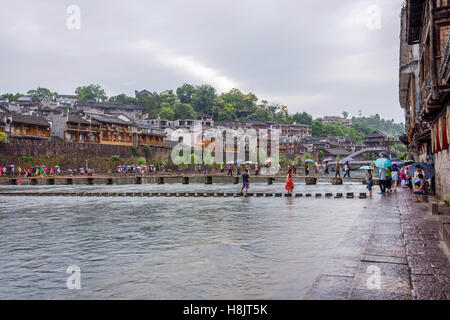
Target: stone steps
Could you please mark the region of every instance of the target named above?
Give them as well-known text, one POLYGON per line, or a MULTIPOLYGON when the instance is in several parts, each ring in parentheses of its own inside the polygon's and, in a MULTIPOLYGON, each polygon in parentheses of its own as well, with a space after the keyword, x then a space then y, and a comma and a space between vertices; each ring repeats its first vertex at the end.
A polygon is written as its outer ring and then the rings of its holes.
MULTIPOLYGON (((151 193, 137 192, 106 192, 102 193, 94 192, 45 192, 47 193, 39 192, 14 192, 6 193, 0 193, 0 197, 4 196, 13 197, 35 197, 39 196, 44 197, 242 197, 245 195, 241 193, 206 192, 191 193, 181 192, 177 193, 173 192, 169 193, 163 192, 159 193, 155 192, 151 193)), ((256 193, 248 193, 246 197, 256 198, 271 197, 282 198, 280 197, 295 198, 328 199, 333 198, 333 194, 329 193, 323 194, 319 193, 313 194, 305 194, 300 193, 288 195, 287 193, 263 193, 260 192, 256 193)), ((367 193, 360 193, 359 197, 355 197, 353 193, 347 193, 346 198, 351 199, 357 198, 362 199, 367 199, 367 193)), ((337 193, 334 198, 344 198, 343 193, 337 193)))

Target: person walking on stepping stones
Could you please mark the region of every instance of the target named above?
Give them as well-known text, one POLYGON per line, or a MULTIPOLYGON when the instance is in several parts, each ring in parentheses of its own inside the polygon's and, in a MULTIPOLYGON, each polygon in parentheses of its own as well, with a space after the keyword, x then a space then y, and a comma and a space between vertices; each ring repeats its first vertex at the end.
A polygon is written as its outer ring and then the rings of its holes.
POLYGON ((338 161, 336 164, 335 170, 336 172, 335 177, 339 177, 337 176, 341 177, 340 171, 341 169, 340 164, 338 161))
POLYGON ((245 188, 245 196, 247 196, 248 191, 249 187, 249 183, 250 179, 249 180, 250 174, 250 169, 247 169, 242 175, 243 180, 243 184, 241 190, 241 195, 243 191, 245 188))
POLYGON ((292 178, 292 169, 289 169, 287 174, 286 179, 285 190, 288 191, 288 194, 291 195, 294 188, 294 184, 292 178))

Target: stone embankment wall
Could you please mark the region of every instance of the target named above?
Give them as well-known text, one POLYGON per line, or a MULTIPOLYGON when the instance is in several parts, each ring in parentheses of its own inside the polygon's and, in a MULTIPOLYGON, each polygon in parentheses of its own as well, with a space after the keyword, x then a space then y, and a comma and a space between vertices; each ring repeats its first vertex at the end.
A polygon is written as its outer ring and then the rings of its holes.
POLYGON ((435 155, 435 159, 436 179, 435 178, 436 190, 437 196, 443 201, 450 201, 450 150, 444 150, 435 155))
MULTIPOLYGON (((125 146, 118 146, 94 144, 81 144, 54 140, 48 141, 24 139, 13 139, 8 143, 0 144, 0 166, 8 166, 12 164, 23 167, 30 166, 44 165, 49 166, 60 165, 63 169, 72 168, 76 168, 81 164, 85 165, 87 159, 89 167, 94 169, 99 172, 105 172, 110 169, 114 168, 118 165, 132 165, 139 156, 144 156, 143 147, 137 147, 138 156, 132 155, 132 148, 125 146), (120 161, 112 161, 111 157, 118 154, 120 161)), ((158 159, 167 160, 171 152, 171 149, 151 147, 151 152, 152 164, 156 162, 158 159)))

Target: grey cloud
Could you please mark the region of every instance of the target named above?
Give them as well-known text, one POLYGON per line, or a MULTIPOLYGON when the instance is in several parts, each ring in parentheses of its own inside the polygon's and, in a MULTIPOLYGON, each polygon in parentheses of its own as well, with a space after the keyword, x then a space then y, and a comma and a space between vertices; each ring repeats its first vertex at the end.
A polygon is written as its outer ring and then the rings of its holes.
POLYGON ((197 84, 208 82, 219 87, 236 84, 242 91, 251 91, 261 98, 288 105, 291 112, 307 111, 316 116, 327 114, 340 114, 344 109, 355 115, 360 108, 367 115, 377 112, 387 118, 403 119, 397 96, 399 13, 402 0, 282 1, 255 0, 201 1, 89 1, 85 0, 59 1, 1 1, 0 24, 0 92, 25 91, 38 85, 45 86, 62 93, 72 93, 79 84, 100 83, 110 95, 124 92, 131 95, 137 89, 163 90, 176 87, 185 82, 197 84), (382 9, 382 24, 380 30, 370 30, 361 21, 355 22, 358 14, 374 3, 382 9), (71 31, 66 28, 66 9, 71 3, 81 7, 81 31, 71 31))

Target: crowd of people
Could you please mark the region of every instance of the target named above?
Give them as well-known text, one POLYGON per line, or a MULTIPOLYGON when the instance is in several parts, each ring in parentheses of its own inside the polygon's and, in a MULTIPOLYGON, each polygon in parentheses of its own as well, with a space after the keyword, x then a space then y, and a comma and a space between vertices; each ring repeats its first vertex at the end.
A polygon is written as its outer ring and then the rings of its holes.
POLYGON ((115 172, 121 175, 125 175, 132 174, 130 175, 143 174, 147 174, 159 172, 164 173, 166 172, 166 167, 164 166, 142 165, 118 165, 115 172))
POLYGON ((429 179, 425 179, 425 173, 420 165, 416 165, 414 169, 409 166, 403 165, 399 166, 394 163, 393 165, 386 168, 375 168, 368 170, 366 174, 367 188, 371 197, 373 192, 373 171, 376 170, 376 175, 379 179, 380 194, 383 196, 397 192, 397 188, 401 187, 404 188, 409 188, 415 196, 417 202, 421 202, 421 195, 426 195, 429 193, 430 183, 429 179))
POLYGON ((8 169, 7 167, 0 168, 0 177, 5 176, 13 177, 18 176, 22 176, 22 175, 26 178, 34 176, 38 176, 38 177, 58 175, 62 173, 59 166, 50 167, 44 166, 27 166, 23 168, 20 166, 17 167, 11 164, 8 169))

